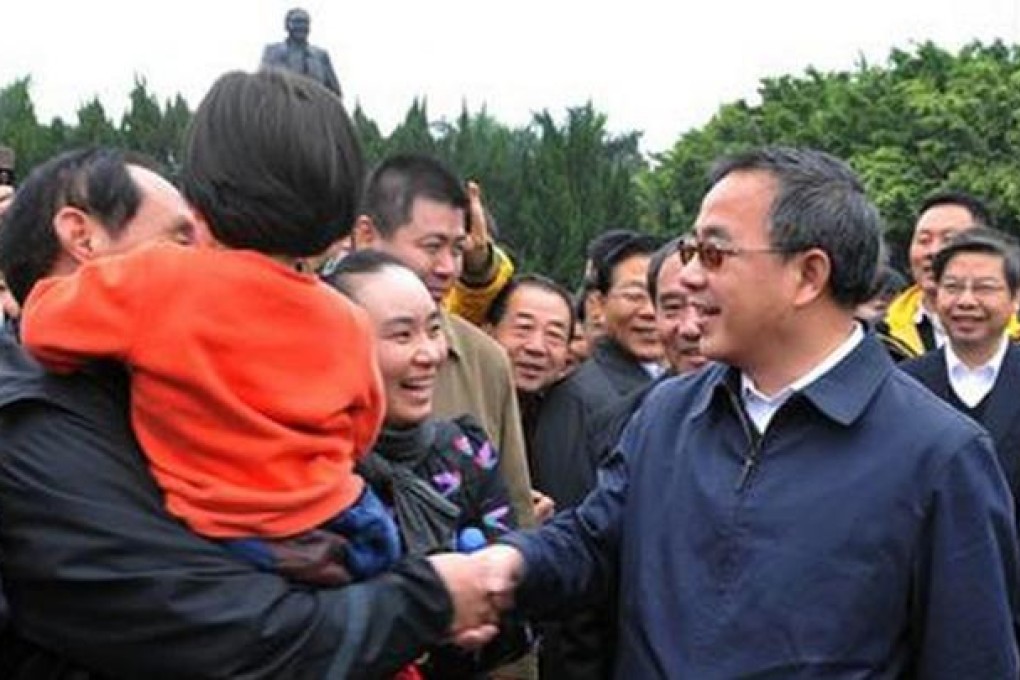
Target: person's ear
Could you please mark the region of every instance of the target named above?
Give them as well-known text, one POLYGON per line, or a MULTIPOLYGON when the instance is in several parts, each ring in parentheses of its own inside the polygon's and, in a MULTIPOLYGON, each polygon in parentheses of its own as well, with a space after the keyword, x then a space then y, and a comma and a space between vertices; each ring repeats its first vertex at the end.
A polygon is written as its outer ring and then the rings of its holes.
POLYGON ((353 250, 359 250, 376 247, 382 236, 372 218, 366 215, 359 215, 355 223, 351 236, 353 250))
POLYGON ((606 295, 596 289, 587 292, 584 299, 585 313, 585 318, 591 322, 600 325, 604 323, 606 295))
POLYGON ((794 302, 795 306, 803 306, 811 303, 823 295, 830 284, 832 271, 830 259, 824 251, 818 248, 812 248, 795 256, 799 261, 797 287, 794 302))
POLYGON ((53 219, 53 228, 64 252, 71 258, 80 264, 93 259, 96 255, 109 248, 111 240, 109 235, 104 226, 87 213, 80 209, 72 206, 63 206, 57 212, 53 219))

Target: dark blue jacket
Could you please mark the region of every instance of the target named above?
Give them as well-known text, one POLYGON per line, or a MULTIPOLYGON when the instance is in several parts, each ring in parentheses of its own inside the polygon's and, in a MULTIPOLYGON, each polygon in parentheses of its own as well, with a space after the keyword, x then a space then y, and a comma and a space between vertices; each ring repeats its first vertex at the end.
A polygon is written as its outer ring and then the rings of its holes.
POLYGON ((651 394, 600 474, 599 488, 574 512, 566 513, 536 533, 507 539, 522 550, 527 567, 518 602, 535 612, 568 611, 604 594, 614 577, 619 580, 618 678, 947 678, 1017 678, 1018 662, 1014 626, 1018 569, 1012 503, 987 434, 897 370, 877 341, 869 337, 832 370, 785 403, 759 439, 737 400, 737 372, 718 365, 665 383, 651 394))

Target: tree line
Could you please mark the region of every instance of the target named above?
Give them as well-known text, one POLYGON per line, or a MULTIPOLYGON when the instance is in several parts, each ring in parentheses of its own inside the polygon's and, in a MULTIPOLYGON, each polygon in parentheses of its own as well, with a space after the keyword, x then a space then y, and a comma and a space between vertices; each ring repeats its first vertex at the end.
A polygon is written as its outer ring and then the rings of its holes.
MULTIPOLYGON (((425 100, 413 100, 402 121, 387 135, 359 105, 351 113, 369 164, 395 152, 424 151, 442 158, 464 176, 480 180, 503 241, 508 244, 522 271, 539 271, 575 285, 582 269, 585 243, 605 228, 630 228, 670 236, 686 231, 695 218, 711 162, 721 154, 767 143, 812 146, 846 159, 857 171, 882 212, 893 252, 900 254, 909 235, 916 207, 925 195, 941 187, 968 190, 988 200, 999 227, 1020 233, 1020 46, 974 42, 953 53, 929 42, 891 52, 885 63, 871 64, 862 59, 850 71, 822 72, 810 67, 801 74, 763 78, 754 103, 743 100, 723 104, 704 126, 686 132, 668 150, 645 157, 639 150, 641 132, 610 133, 607 117, 590 103, 567 109, 562 116, 542 110, 526 126, 510 127, 483 110, 464 110, 452 120, 431 118, 425 100)), ((26 76, 0 89, 0 143, 15 148, 21 176, 36 163, 64 149, 87 144, 112 144, 146 154, 158 162, 171 178, 179 172, 181 144, 192 110, 181 95, 162 100, 137 78, 122 118, 115 123, 97 98, 80 106, 72 123, 56 118, 47 123, 37 119, 31 96, 31 78, 26 76)))

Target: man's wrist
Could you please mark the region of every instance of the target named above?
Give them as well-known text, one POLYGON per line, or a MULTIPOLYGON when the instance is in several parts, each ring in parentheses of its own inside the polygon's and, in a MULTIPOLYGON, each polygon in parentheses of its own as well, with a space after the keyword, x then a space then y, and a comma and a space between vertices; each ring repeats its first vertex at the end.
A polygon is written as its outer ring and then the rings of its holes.
POLYGON ((490 241, 484 245, 484 253, 478 254, 473 252, 465 254, 464 267, 460 279, 466 285, 473 287, 483 287, 492 283, 498 272, 493 245, 490 241))

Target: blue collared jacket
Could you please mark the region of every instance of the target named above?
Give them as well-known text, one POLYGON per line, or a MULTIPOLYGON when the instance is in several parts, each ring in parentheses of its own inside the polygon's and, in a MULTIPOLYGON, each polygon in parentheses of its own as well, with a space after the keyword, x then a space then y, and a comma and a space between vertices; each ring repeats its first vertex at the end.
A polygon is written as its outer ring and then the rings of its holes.
POLYGON ((623 434, 617 451, 600 471, 599 486, 577 510, 565 513, 543 529, 507 539, 524 553, 526 567, 517 602, 538 614, 565 613, 614 592, 619 602, 617 678, 946 678, 1015 679, 1019 675, 1014 613, 1017 605, 1018 559, 1011 498, 986 432, 896 370, 877 341, 868 337, 842 362, 783 405, 762 437, 752 427, 737 396, 738 374, 732 369, 714 365, 692 376, 672 379, 655 390, 623 434))

